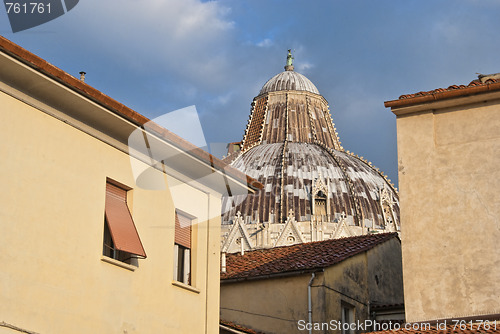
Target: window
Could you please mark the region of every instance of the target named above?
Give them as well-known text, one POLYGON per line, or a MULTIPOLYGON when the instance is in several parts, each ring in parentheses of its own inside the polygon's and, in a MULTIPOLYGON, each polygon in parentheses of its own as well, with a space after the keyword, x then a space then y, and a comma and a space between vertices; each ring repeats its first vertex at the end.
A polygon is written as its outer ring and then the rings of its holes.
POLYGON ((191 278, 191 251, 192 227, 191 229, 192 219, 176 211, 175 218, 175 232, 174 255, 174 280, 188 285, 192 285, 191 278))
POLYGON ((342 316, 341 320, 342 326, 342 334, 353 334, 354 332, 352 328, 351 324, 355 323, 354 316, 354 306, 344 302, 342 302, 341 307, 342 316))
POLYGON ((146 255, 127 204, 127 191, 122 187, 108 181, 106 185, 105 216, 104 223, 103 254, 105 256, 129 264, 137 264, 137 258, 146 258, 146 255))
POLYGON ((315 194, 313 195, 312 206, 312 214, 317 217, 315 219, 320 220, 325 219, 329 211, 328 206, 328 199, 326 194, 321 190, 320 190, 315 194))
POLYGON ((322 216, 327 214, 327 196, 320 190, 314 197, 314 207, 315 211, 314 214, 318 216, 322 216))

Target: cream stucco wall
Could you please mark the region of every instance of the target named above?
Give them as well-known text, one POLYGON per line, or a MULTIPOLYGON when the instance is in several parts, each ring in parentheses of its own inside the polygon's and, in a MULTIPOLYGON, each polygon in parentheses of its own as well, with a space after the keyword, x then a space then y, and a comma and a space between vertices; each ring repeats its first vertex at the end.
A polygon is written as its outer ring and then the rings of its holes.
MULTIPOLYGON (((218 333, 219 288, 220 196, 187 185, 172 177, 164 177, 168 186, 176 185, 176 207, 198 218, 193 231, 193 285, 197 292, 173 285, 174 204, 169 189, 154 191, 141 189, 135 186, 128 155, 97 139, 0 91, 0 177, 2 188, 0 195, 0 259, 2 266, 0 273, 0 320, 24 329, 40 333, 186 333, 218 333), (107 177, 133 188, 129 195, 129 206, 147 255, 133 271, 102 261, 105 191, 107 177)), ((13 331, 2 328, 7 334, 13 331)))
POLYGON ((403 257, 406 321, 423 321, 432 319, 464 317, 500 313, 500 249, 498 245, 500 231, 500 100, 496 99, 477 103, 451 105, 447 106, 441 102, 441 108, 437 109, 438 104, 417 106, 419 110, 412 112, 411 108, 393 109, 397 116, 398 155, 403 257))
MULTIPOLYGON (((270 279, 239 282, 221 285, 221 319, 269 334, 284 333, 305 333, 298 330, 298 321, 308 321, 308 309, 307 286, 312 274, 304 274, 304 275, 270 279)), ((316 302, 320 299, 317 288, 312 288, 313 308, 313 321, 318 321, 318 316, 323 313, 324 304, 316 302)), ((323 282, 323 274, 319 273, 315 282, 323 282)))

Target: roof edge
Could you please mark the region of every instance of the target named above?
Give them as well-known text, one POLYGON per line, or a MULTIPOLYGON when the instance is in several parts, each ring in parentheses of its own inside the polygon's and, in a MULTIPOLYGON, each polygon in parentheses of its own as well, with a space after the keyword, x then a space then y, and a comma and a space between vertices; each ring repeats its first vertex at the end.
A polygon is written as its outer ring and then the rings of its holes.
POLYGON ((459 97, 463 97, 491 92, 500 91, 500 80, 493 81, 477 84, 461 87, 457 86, 451 86, 447 89, 438 89, 431 91, 407 95, 403 95, 398 99, 396 100, 384 101, 384 107, 393 109, 403 107, 407 107, 419 104, 427 103, 459 97))
POLYGON ((220 283, 223 284, 235 283, 245 281, 251 281, 267 279, 276 278, 286 277, 299 276, 305 274, 311 273, 324 272, 325 268, 330 266, 325 266, 323 267, 318 267, 309 269, 289 271, 285 272, 280 272, 271 274, 255 276, 244 277, 236 278, 229 278, 225 279, 220 277, 220 283))
POLYGON ((263 185, 256 180, 230 166, 214 156, 168 130, 155 123, 146 117, 105 94, 93 87, 78 79, 52 64, 0 35, 0 51, 10 56, 42 74, 58 82, 66 87, 96 103, 140 127, 147 123, 146 131, 150 130, 159 135, 162 139, 186 152, 190 152, 191 155, 203 162, 209 164, 214 168, 233 177, 253 190, 263 189, 263 185))
POLYGON ((257 331, 237 324, 220 318, 219 323, 219 328, 229 331, 236 334, 263 334, 263 332, 257 331))

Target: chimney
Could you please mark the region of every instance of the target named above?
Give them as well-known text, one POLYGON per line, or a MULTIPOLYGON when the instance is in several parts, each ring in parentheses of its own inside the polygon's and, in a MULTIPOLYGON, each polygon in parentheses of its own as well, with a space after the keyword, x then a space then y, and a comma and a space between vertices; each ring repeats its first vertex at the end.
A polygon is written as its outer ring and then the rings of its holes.
POLYGON ((494 74, 486 74, 488 75, 480 74, 478 75, 478 79, 482 82, 480 83, 485 83, 489 80, 496 80, 500 79, 500 73, 496 73, 494 74))
POLYGON ((82 71, 78 73, 80 74, 80 80, 83 82, 85 82, 85 78, 86 72, 82 71))

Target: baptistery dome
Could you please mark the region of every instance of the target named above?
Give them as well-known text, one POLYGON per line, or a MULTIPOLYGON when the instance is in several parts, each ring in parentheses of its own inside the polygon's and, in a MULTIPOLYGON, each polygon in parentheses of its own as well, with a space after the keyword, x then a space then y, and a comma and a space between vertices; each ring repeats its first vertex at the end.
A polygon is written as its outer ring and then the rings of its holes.
POLYGON ((259 94, 260 95, 270 92, 292 90, 301 91, 305 91, 317 94, 320 94, 316 87, 308 78, 303 75, 292 70, 287 70, 276 75, 265 83, 261 90, 259 94))
POLYGON ((330 114, 328 103, 311 81, 294 70, 290 51, 284 71, 265 83, 258 96, 253 99, 249 121, 239 150, 229 155, 226 159, 231 165, 262 183, 265 187, 254 195, 226 197, 223 201, 222 226, 222 250, 228 252, 244 249, 265 248, 290 244, 378 232, 399 231, 399 202, 396 190, 380 171, 363 159, 343 149, 330 114))

